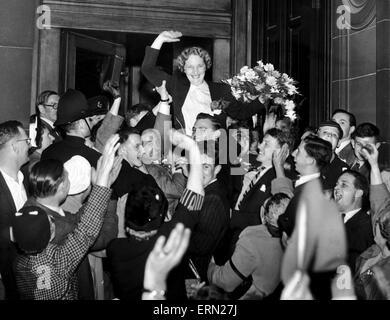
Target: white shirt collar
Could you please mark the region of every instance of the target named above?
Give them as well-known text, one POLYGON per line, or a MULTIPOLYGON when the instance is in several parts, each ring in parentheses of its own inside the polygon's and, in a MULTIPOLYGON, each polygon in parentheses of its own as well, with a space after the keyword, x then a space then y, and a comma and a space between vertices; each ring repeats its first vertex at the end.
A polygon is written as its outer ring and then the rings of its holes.
POLYGON ((207 184, 207 186, 206 187, 217 181, 217 178, 216 178, 212 180, 207 184))
POLYGON ((295 185, 295 187, 297 187, 303 184, 320 177, 320 173, 318 172, 313 174, 301 176, 296 182, 295 185))
POLYGON ((44 204, 46 205, 43 205, 53 211, 57 212, 60 216, 65 217, 65 214, 62 208, 59 208, 59 209, 49 205, 44 204))
POLYGON ((17 183, 21 185, 22 184, 24 180, 24 176, 22 172, 20 171, 19 170, 17 174, 18 178, 18 181, 17 181, 6 173, 6 172, 1 169, 0 170, 5 180, 9 180, 17 183))
POLYGON ((348 219, 349 220, 362 209, 360 208, 358 208, 358 209, 350 211, 345 213, 344 222, 344 224, 347 223, 348 219))
POLYGON ((350 138, 349 140, 346 140, 340 143, 340 146, 336 148, 335 153, 338 155, 344 148, 345 147, 351 142, 350 138))

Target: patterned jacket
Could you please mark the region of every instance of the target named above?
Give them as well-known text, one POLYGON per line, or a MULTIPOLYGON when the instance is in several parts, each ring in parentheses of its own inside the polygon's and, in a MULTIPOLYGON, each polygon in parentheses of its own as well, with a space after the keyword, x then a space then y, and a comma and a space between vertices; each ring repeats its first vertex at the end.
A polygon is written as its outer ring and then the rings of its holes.
POLYGON ((58 245, 50 242, 44 251, 36 255, 18 255, 15 265, 15 271, 17 284, 21 299, 38 300, 68 300, 77 299, 78 290, 76 272, 77 267, 95 241, 100 231, 103 221, 103 217, 107 209, 111 193, 110 189, 98 186, 94 186, 88 201, 81 209, 83 213, 79 222, 75 230, 69 234, 63 245, 58 245))

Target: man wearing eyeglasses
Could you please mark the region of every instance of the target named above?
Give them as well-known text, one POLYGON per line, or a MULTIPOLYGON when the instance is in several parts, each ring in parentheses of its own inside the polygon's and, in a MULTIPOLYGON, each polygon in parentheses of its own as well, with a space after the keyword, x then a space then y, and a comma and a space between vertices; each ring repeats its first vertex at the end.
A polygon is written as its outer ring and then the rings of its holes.
POLYGON ((329 191, 329 195, 331 195, 339 177, 345 170, 349 169, 349 166, 337 156, 336 151, 337 147, 338 147, 343 136, 343 132, 341 126, 336 122, 332 120, 328 120, 330 121, 325 121, 320 124, 318 129, 317 134, 320 138, 327 141, 331 143, 332 147, 332 156, 329 164, 324 167, 321 172, 324 179, 323 187, 325 191, 329 191))
POLYGON ((32 141, 32 146, 40 148, 41 137, 44 129, 42 128, 48 128, 50 136, 54 137, 54 142, 62 141, 62 138, 59 131, 55 128, 54 124, 57 119, 57 115, 58 103, 60 98, 57 92, 48 90, 42 92, 38 97, 36 103, 36 114, 30 117, 30 123, 29 134, 32 141))
POLYGON ((6 299, 13 300, 18 299, 18 294, 15 279, 12 268, 13 262, 16 256, 16 250, 10 235, 10 228, 14 214, 18 210, 22 207, 27 199, 26 189, 27 190, 26 180, 20 169, 28 160, 28 152, 31 140, 27 135, 21 123, 17 121, 8 121, 0 124, 0 272, 5 291, 6 299))

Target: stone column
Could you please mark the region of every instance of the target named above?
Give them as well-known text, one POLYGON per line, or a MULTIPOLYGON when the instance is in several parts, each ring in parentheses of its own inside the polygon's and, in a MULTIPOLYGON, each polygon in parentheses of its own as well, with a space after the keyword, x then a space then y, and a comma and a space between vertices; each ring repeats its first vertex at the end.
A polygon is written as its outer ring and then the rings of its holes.
POLYGON ((0 122, 11 120, 18 120, 22 122, 27 129, 30 112, 31 88, 32 78, 33 47, 34 43, 35 17, 38 1, 12 0, 1 0, 0 21, 0 90, 1 94, 0 105, 1 110, 0 115, 0 122))

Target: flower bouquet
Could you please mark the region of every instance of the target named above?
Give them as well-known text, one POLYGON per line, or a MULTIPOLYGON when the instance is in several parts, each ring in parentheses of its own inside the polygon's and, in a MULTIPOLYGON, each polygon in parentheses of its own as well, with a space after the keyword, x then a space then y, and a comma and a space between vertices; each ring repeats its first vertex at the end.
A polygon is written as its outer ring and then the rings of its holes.
POLYGON ((230 85, 232 94, 236 100, 246 103, 248 103, 257 99, 262 103, 266 105, 278 106, 282 107, 285 115, 293 121, 297 118, 295 111, 295 104, 293 100, 293 96, 298 93, 296 82, 286 74, 275 70, 273 64, 265 64, 261 61, 257 61, 257 66, 253 68, 246 66, 242 67, 239 73, 230 79, 221 81, 230 85))

